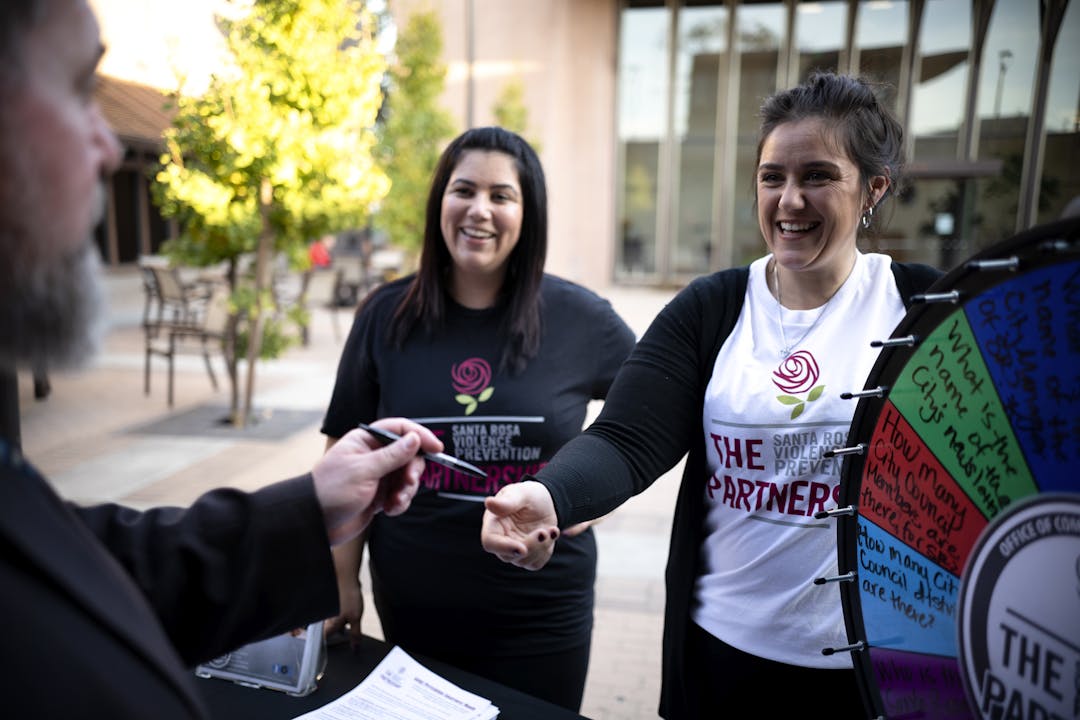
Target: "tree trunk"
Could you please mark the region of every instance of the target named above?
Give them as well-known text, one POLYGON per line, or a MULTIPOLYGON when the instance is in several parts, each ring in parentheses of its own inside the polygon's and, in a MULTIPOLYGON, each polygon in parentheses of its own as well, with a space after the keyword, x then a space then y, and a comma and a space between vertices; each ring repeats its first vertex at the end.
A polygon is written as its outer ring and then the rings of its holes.
POLYGON ((273 246, 273 231, 269 221, 269 216, 273 198, 273 189, 269 179, 263 178, 260 189, 260 212, 262 224, 256 252, 254 301, 251 311, 247 352, 247 377, 243 405, 237 419, 237 425, 241 428, 245 427, 251 415, 254 392, 257 362, 261 349, 264 324, 263 298, 270 291, 272 250, 273 246))
MULTIPOLYGON (((230 402, 228 420, 231 425, 241 427, 240 412, 240 396, 237 348, 239 319, 236 313, 231 313, 228 334, 226 342, 226 362, 230 386, 230 402)), ((230 292, 230 297, 234 297, 238 286, 238 264, 236 256, 228 260, 227 281, 230 292)))

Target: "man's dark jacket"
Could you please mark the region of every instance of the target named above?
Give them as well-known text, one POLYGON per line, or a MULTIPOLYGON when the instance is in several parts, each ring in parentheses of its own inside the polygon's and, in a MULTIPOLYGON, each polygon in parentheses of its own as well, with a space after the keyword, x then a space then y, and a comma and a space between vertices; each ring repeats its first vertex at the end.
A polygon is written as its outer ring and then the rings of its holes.
POLYGON ((61 500, 45 481, 11 446, 0 440, 0 616, 6 624, 0 651, 3 716, 15 718, 93 718, 153 720, 206 717, 195 687, 194 665, 238 647, 337 613, 336 584, 325 526, 310 475, 279 483, 251 494, 232 490, 210 491, 187 509, 157 509, 142 513, 115 505, 81 508, 61 500))

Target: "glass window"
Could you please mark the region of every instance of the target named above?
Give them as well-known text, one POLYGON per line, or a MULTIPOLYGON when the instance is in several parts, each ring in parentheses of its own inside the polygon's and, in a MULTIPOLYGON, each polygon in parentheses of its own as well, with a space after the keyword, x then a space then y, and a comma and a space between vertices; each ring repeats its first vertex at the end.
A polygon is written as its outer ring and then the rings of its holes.
POLYGON ((954 0, 926 0, 920 27, 919 55, 916 59, 907 134, 913 138, 909 183, 894 205, 895 216, 889 227, 904 237, 893 257, 903 260, 922 261, 946 269, 970 253, 969 238, 965 231, 972 218, 971 183, 962 177, 963 163, 958 161, 959 133, 964 120, 972 31, 971 3, 954 0))
POLYGON ((920 53, 917 69, 917 84, 913 87, 910 129, 914 136, 914 155, 915 159, 930 158, 956 158, 958 130, 963 120, 969 49, 972 45, 971 34, 972 21, 970 3, 953 0, 927 0, 921 25, 920 53))
POLYGON ((829 0, 827 1, 801 2, 797 5, 795 24, 796 51, 798 55, 798 81, 803 82, 814 70, 835 71, 841 70, 841 51, 845 45, 845 32, 847 13, 847 0, 829 0))
POLYGON ((675 121, 679 155, 677 194, 675 198, 677 224, 671 266, 674 273, 698 275, 708 271, 714 224, 716 218, 714 173, 717 150, 717 127, 718 95, 727 66, 727 12, 725 7, 706 7, 682 8, 678 20, 679 36, 676 57, 676 104, 675 121))
POLYGON ((1077 80, 1077 70, 1080 66, 1080 2, 1073 1, 1068 7, 1056 41, 1051 70, 1045 119, 1045 151, 1037 216, 1039 224, 1060 218, 1067 208, 1072 213, 1080 213, 1080 174, 1076 167, 1076 161, 1080 156, 1080 84, 1077 80))
POLYGON ((666 110, 668 106, 668 44, 670 13, 663 7, 628 7, 621 12, 618 81, 619 104, 618 113, 618 137, 622 168, 618 197, 619 219, 618 275, 622 277, 654 273, 656 269, 656 246, 660 151, 662 141, 667 131, 666 110))
MULTIPOLYGON (((897 115, 900 111, 897 104, 901 79, 900 71, 909 29, 909 4, 904 0, 870 0, 858 3, 854 40, 857 51, 857 73, 869 81, 878 84, 878 92, 888 109, 897 115)), ((897 209, 901 203, 900 194, 894 192, 881 208, 876 230, 860 242, 860 248, 865 251, 886 253, 896 258, 911 258, 915 244, 912 239, 918 236, 913 230, 910 221, 906 221, 907 207, 897 209)))
POLYGON ((978 89, 977 114, 979 120, 978 155, 979 160, 1001 160, 1000 175, 976 179, 975 217, 971 220, 975 250, 1015 235, 1026 137, 1032 107, 1039 39, 1039 9, 1037 4, 1000 2, 995 4, 985 42, 978 89))
POLYGON ((888 106, 894 113, 899 111, 896 104, 900 78, 900 71, 904 47, 907 42, 909 6, 906 0, 884 1, 878 0, 859 3, 856 21, 855 42, 858 49, 858 73, 869 80, 884 84, 884 96, 888 106))
POLYGON ((733 225, 734 254, 733 265, 745 264, 762 254, 763 245, 756 215, 754 186, 757 146, 760 123, 759 111, 762 101, 775 91, 780 48, 785 41, 785 9, 781 3, 748 4, 735 7, 736 41, 739 54, 739 100, 736 152, 735 194, 733 225))
POLYGON ((972 253, 961 250, 964 244, 958 219, 961 215, 965 182, 959 178, 919 178, 905 193, 893 196, 891 207, 884 207, 884 227, 896 229, 886 236, 887 245, 881 249, 896 260, 903 262, 922 262, 948 270, 958 260, 972 253))

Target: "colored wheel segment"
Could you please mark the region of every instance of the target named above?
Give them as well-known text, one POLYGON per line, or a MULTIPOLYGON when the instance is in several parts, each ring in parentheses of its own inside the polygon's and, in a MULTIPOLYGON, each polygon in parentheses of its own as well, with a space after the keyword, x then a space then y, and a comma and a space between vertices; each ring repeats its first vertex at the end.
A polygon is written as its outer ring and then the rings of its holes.
MULTIPOLYGON (((993 592, 997 582, 1031 582, 1030 574, 990 562, 979 578, 968 567, 987 542, 1013 526, 1015 512, 1049 494, 1080 500, 1080 224, 1075 220, 1018 236, 977 256, 940 280, 897 328, 865 384, 878 395, 861 395, 847 444, 863 451, 845 458, 839 501, 856 511, 837 520, 840 574, 854 573, 841 594, 855 664, 870 717, 946 719, 1037 717, 1043 708, 1073 708, 1064 717, 1080 717, 1080 550, 1070 563, 1067 556, 1080 534, 1070 535, 1071 515, 1055 505, 1062 528, 1053 539, 1028 544, 1022 566, 1068 578, 1078 587, 1070 596, 1057 581, 1051 605, 1055 626, 1039 629, 1024 623, 1021 632, 1001 619, 1032 618, 1020 592, 993 592), (959 638, 980 652, 961 653, 959 638), (1038 673, 1016 663, 1041 663, 1038 673)), ((1046 607, 1036 603, 1034 615, 1047 615, 1046 607)))

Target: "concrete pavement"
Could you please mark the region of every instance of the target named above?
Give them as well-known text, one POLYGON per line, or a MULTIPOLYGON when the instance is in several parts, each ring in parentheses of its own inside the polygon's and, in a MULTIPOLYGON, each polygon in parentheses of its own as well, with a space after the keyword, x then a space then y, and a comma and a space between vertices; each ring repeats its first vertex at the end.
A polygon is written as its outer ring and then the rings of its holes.
MULTIPOLYGON (((219 391, 214 391, 199 355, 179 356, 176 370, 175 407, 167 407, 165 361, 153 358, 150 396, 143 394, 142 288, 136 268, 107 269, 111 324, 103 352, 88 369, 51 374, 52 393, 45 401, 35 401, 30 373, 19 374, 19 391, 22 444, 25 453, 65 497, 83 503, 114 501, 137 507, 187 504, 207 489, 226 485, 250 490, 282 478, 306 472, 322 451, 325 438, 317 431, 332 389, 339 353, 351 319, 349 310, 339 311, 340 336, 330 310, 314 311, 311 345, 291 349, 283 358, 259 364, 255 409, 274 413, 245 431, 191 432, 194 424, 206 425, 206 413, 228 406, 228 387, 218 358, 219 391)), ((663 572, 678 475, 679 467, 597 524, 599 558, 594 643, 582 714, 595 720, 641 720, 657 717, 663 598, 663 572)), ((639 335, 673 293, 648 289, 614 288, 601 290, 639 335)), ((364 617, 365 632, 382 638, 374 611, 364 617)))

